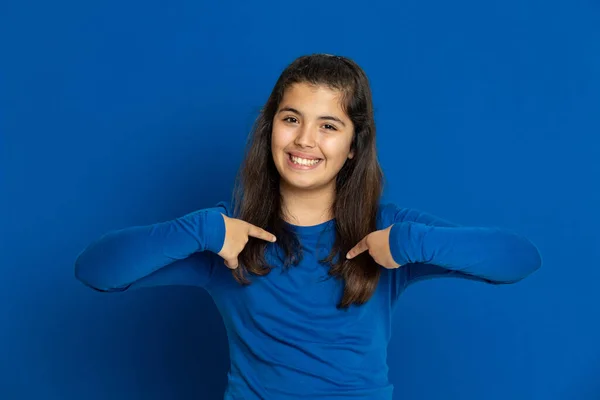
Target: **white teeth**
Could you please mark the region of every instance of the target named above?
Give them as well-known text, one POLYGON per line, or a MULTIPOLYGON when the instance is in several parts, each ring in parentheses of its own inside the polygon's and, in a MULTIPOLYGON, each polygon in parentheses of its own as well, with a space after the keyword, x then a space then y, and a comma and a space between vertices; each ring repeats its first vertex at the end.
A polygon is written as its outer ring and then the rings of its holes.
POLYGON ((308 166, 311 166, 317 164, 320 160, 321 159, 311 160, 305 159, 293 156, 291 156, 291 160, 296 164, 308 166))

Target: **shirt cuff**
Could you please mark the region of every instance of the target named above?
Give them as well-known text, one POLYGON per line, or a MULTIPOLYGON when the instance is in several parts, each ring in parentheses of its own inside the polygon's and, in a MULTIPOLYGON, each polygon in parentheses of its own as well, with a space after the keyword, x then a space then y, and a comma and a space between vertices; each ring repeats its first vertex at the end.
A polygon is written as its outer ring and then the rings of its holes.
POLYGON ((205 245, 205 249, 214 253, 220 252, 224 244, 226 232, 224 219, 221 213, 217 211, 206 211, 204 218, 203 234, 206 239, 205 245))

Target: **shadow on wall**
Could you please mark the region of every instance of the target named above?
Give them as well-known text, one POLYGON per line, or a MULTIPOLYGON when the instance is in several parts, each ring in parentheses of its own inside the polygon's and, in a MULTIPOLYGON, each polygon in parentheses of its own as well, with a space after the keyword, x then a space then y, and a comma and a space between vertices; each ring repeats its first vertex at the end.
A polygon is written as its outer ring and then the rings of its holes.
POLYGON ((99 294, 93 297, 88 304, 63 308, 63 321, 55 321, 62 325, 76 325, 72 319, 77 318, 76 327, 70 331, 47 336, 41 346, 56 346, 60 341, 66 348, 58 350, 68 356, 59 362, 76 372, 70 376, 78 376, 79 382, 70 382, 68 376, 64 376, 64 394, 68 392, 74 398, 92 390, 94 395, 88 398, 102 398, 125 399, 134 398, 155 399, 173 398, 180 399, 196 398, 213 399, 222 398, 225 387, 229 360, 226 334, 221 317, 209 296, 200 289, 181 287, 142 289, 135 292, 119 294, 99 294), (61 334, 62 338, 58 341, 55 335, 61 334), (78 390, 73 390, 73 386, 80 386, 78 390))
POLYGON ((590 367, 583 369, 587 372, 581 375, 577 381, 571 383, 560 398, 561 399, 571 399, 592 400, 596 400, 600 399, 600 363, 597 361, 600 360, 600 354, 596 354, 593 363, 588 363, 590 367))
MULTIPOLYGON (((25 375, 41 384, 46 381, 48 398, 127 399, 201 398, 209 400, 222 398, 229 366, 227 339, 222 319, 211 298, 203 289, 188 287, 168 287, 148 288, 122 293, 98 293, 76 281, 73 275, 74 262, 82 247, 105 232, 84 225, 98 221, 97 217, 71 223, 78 224, 73 230, 71 240, 63 246, 54 246, 50 254, 32 253, 20 262, 29 267, 53 261, 52 269, 64 273, 68 280, 64 290, 57 290, 54 282, 40 282, 37 298, 31 306, 37 316, 25 322, 21 328, 34 333, 31 358, 42 361, 25 375)), ((233 136, 215 123, 210 125, 210 150, 202 149, 202 137, 187 142, 196 132, 183 132, 163 140, 180 142, 169 146, 168 151, 174 151, 172 146, 200 146, 180 156, 169 155, 168 168, 163 161, 159 166, 142 166, 136 173, 153 173, 157 167, 161 169, 153 189, 155 195, 133 193, 136 198, 115 202, 115 215, 126 215, 133 205, 142 203, 143 211, 136 210, 138 217, 156 222, 156 214, 173 218, 198 208, 210 207, 220 200, 230 200, 232 185, 242 152, 242 144, 232 152, 227 142, 233 136)), ((118 222, 120 226, 132 225, 118 222)), ((113 201, 116 193, 108 200, 113 201)))

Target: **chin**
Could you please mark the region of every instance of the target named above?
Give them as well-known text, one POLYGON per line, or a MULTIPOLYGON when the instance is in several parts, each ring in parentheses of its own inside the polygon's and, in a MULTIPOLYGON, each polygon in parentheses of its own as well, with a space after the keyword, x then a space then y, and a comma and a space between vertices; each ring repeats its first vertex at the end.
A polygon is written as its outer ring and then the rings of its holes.
POLYGON ((321 185, 317 182, 308 180, 300 179, 294 179, 284 178, 283 180, 286 186, 289 188, 304 190, 312 190, 317 188, 323 185, 321 185))
POLYGON ((320 191, 325 189, 331 186, 332 184, 335 185, 335 182, 321 179, 304 179, 296 177, 291 177, 288 175, 282 178, 282 182, 286 188, 294 190, 307 191, 305 192, 314 191, 320 191))

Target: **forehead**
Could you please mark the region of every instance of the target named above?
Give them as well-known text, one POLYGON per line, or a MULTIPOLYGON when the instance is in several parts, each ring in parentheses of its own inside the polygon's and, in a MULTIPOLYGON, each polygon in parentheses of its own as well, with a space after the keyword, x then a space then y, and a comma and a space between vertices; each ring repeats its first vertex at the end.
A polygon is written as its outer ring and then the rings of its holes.
POLYGON ((333 89, 323 85, 314 85, 306 83, 296 83, 287 88, 284 92, 279 108, 290 106, 310 112, 311 110, 322 111, 324 108, 330 112, 334 112, 345 114, 342 106, 343 94, 341 91, 333 89))

